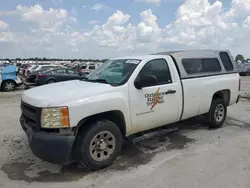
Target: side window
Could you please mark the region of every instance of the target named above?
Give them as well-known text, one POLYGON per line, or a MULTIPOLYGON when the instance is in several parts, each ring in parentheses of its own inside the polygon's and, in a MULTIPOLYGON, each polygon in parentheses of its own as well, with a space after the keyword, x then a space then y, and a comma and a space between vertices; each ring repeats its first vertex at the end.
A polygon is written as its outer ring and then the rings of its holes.
POLYGON ((233 65, 229 56, 228 53, 224 52, 220 52, 220 54, 219 54, 221 59, 226 71, 232 71, 233 69, 233 65))
POLYGON ((95 66, 94 65, 90 65, 89 68, 90 70, 94 70, 95 68, 95 66))
POLYGON ((221 67, 219 62, 218 59, 214 58, 210 58, 212 59, 204 59, 202 60, 203 64, 203 72, 219 72, 221 71, 221 67))
POLYGON ((183 59, 182 62, 184 68, 188 75, 189 74, 195 74, 201 72, 202 66, 202 60, 200 59, 183 59))
POLYGON ((142 77, 150 75, 155 77, 156 79, 156 84, 152 85, 147 85, 146 87, 158 85, 167 84, 173 83, 172 82, 170 71, 167 63, 166 60, 162 59, 155 59, 157 60, 152 60, 150 61, 143 67, 138 76, 140 80, 142 77))
POLYGON ((66 70, 64 69, 59 69, 52 72, 55 72, 57 74, 66 74, 66 70))
POLYGON ((182 62, 184 68, 187 73, 190 74, 204 73, 213 72, 219 72, 221 71, 221 67, 219 62, 218 59, 214 58, 206 58, 202 59, 183 59, 182 62))
POLYGON ((82 65, 80 69, 86 69, 87 67, 85 64, 83 67, 82 65))
POLYGON ((70 74, 75 74, 77 73, 72 70, 67 70, 67 73, 70 74))

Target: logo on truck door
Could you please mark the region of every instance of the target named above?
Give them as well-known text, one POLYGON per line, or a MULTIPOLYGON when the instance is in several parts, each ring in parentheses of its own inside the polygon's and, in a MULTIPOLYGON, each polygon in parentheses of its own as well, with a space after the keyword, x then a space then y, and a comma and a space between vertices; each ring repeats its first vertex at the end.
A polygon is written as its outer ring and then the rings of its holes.
POLYGON ((154 109, 153 108, 158 104, 160 104, 164 103, 164 99, 163 97, 165 94, 165 92, 160 92, 160 88, 158 88, 155 93, 145 94, 145 98, 147 99, 147 105, 150 106, 151 106, 150 111, 154 109))
POLYGON ((151 106, 150 107, 149 111, 136 114, 136 116, 143 115, 155 112, 153 110, 157 104, 161 104, 164 103, 164 95, 166 95, 166 92, 160 92, 160 88, 159 88, 153 93, 145 94, 146 102, 147 106, 151 106))

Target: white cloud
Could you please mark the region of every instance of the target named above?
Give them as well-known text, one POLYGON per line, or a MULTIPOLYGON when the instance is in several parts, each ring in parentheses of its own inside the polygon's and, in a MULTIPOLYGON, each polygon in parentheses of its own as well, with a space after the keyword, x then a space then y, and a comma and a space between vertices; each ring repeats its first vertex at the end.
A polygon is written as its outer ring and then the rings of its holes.
POLYGON ((137 2, 142 2, 150 4, 160 4, 161 2, 161 0, 134 0, 137 2))
POLYGON ((88 24, 95 25, 101 23, 97 20, 92 20, 88 22, 90 23, 88 24))
POLYGON ((3 21, 0 20, 0 29, 7 29, 8 28, 8 24, 3 21))
POLYGON ((16 42, 16 37, 13 33, 9 32, 0 32, 0 42, 16 42))
MULTIPOLYGON (((176 13, 176 17, 172 22, 165 26, 159 26, 157 17, 150 9, 142 11, 139 15, 140 19, 139 23, 131 24, 131 16, 120 10, 115 11, 107 20, 104 24, 100 24, 95 20, 88 22, 94 25, 93 28, 85 32, 78 32, 71 23, 75 18, 70 15, 70 13, 62 9, 44 9, 39 5, 35 5, 30 7, 20 6, 17 7, 22 20, 28 23, 32 23, 36 25, 32 34, 28 33, 24 36, 13 33, 5 32, 0 33, 0 41, 9 42, 12 48, 15 40, 16 47, 21 45, 25 48, 13 48, 17 55, 56 57, 81 57, 108 58, 113 56, 141 54, 145 54, 162 51, 181 49, 213 48, 220 49, 228 49, 232 51, 235 56, 239 52, 250 56, 249 48, 250 34, 250 2, 246 0, 233 0, 230 8, 225 9, 224 5, 222 1, 216 1, 212 3, 207 0, 186 0, 178 9, 176 13)), ((10 56, 14 53, 4 50, 5 46, 0 44, 0 50, 10 56)))
POLYGON ((108 18, 108 20, 106 24, 119 25, 123 24, 128 22, 130 18, 130 15, 126 14, 125 15, 122 11, 118 10, 117 12, 112 15, 112 16, 108 18))
POLYGON ((52 3, 58 5, 56 4, 61 4, 63 0, 52 0, 52 3))
POLYGON ((69 16, 68 12, 64 9, 55 9, 51 8, 47 10, 44 10, 42 6, 38 4, 35 5, 30 7, 19 5, 16 8, 17 10, 20 14, 22 20, 26 22, 29 22, 37 24, 41 30, 46 31, 55 31, 60 28, 63 24, 76 22, 76 21, 75 17, 71 16, 69 16))
POLYGON ((97 12, 105 8, 106 6, 103 4, 97 3, 98 4, 94 4, 91 8, 90 6, 90 9, 97 11, 97 12))
POLYGON ((82 7, 83 9, 87 8, 94 11, 99 12, 102 10, 114 11, 116 10, 102 3, 97 3, 90 6, 86 5, 84 5, 82 7))

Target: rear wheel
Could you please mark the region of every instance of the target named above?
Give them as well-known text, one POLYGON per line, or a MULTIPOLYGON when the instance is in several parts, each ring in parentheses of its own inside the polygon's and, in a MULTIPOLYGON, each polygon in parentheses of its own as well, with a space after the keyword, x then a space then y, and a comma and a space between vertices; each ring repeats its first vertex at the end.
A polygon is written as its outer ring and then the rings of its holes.
POLYGON ((51 84, 56 82, 56 80, 52 79, 51 79, 47 81, 47 84, 51 84))
POLYGON ((16 86, 15 82, 13 81, 4 81, 2 85, 3 92, 4 91, 14 91, 16 86))
POLYGON ((80 163, 82 164, 91 170, 96 170, 104 168, 110 165, 115 161, 121 150, 122 146, 123 137, 120 130, 117 125, 110 121, 106 120, 101 120, 90 125, 83 131, 79 133, 78 138, 78 152, 80 159, 80 163))
POLYGON ((210 127, 213 128, 217 128, 221 127, 225 120, 227 115, 227 108, 224 100, 220 98, 218 98, 213 100, 211 105, 210 110, 206 115, 206 119, 209 124, 210 127))

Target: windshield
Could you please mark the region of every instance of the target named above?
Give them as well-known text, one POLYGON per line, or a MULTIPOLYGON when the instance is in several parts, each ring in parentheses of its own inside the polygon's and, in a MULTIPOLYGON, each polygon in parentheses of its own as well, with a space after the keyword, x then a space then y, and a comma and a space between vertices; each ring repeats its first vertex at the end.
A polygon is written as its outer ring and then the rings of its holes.
POLYGON ((123 83, 124 82, 126 82, 133 72, 141 60, 133 59, 118 59, 114 60, 109 60, 104 63, 101 65, 95 70, 89 74, 86 78, 90 81, 98 81, 106 83, 113 85, 119 85, 123 83))
POLYGON ((30 69, 34 70, 38 67, 37 64, 36 66, 34 66, 30 69))

